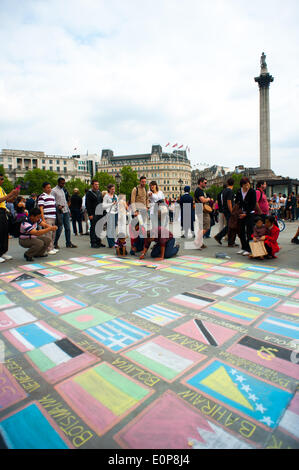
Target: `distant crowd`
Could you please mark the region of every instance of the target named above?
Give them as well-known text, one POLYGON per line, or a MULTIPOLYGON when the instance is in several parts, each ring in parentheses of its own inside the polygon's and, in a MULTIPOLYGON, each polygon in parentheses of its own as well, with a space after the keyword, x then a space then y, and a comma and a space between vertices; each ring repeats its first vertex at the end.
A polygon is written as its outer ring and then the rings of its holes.
MULTIPOLYGON (((234 180, 230 177, 214 201, 206 190, 207 182, 206 178, 200 178, 193 197, 190 193, 190 187, 186 186, 179 198, 168 200, 158 186, 156 181, 150 181, 148 190, 146 177, 141 177, 139 183, 132 191, 128 201, 125 195, 117 195, 115 185, 110 183, 105 190, 101 190, 97 180, 92 180, 91 187, 82 195, 76 187, 71 196, 65 187, 65 181, 63 177, 58 178, 57 185, 52 189, 50 182, 44 182, 39 195, 33 194, 27 199, 20 195, 20 188, 16 188, 6 195, 3 189, 4 176, 0 174, 0 263, 12 258, 7 254, 9 237, 18 238, 20 246, 26 249, 24 256, 27 261, 31 262, 36 258, 56 255, 60 251, 59 241, 64 228, 65 248, 78 248, 71 240, 71 222, 74 236, 88 236, 91 248, 99 249, 106 246, 102 234, 105 233, 108 248, 114 248, 117 256, 132 255, 139 253, 140 260, 144 258, 152 243, 151 256, 157 260, 175 256, 180 249, 170 228, 175 221, 179 222, 181 229, 180 238, 194 238, 194 248, 201 250, 207 247, 205 239, 211 238, 211 227, 218 222, 220 228, 214 238, 220 246, 225 238, 229 247, 239 247, 238 254, 250 257, 258 256, 262 259, 275 257, 279 250, 278 240, 279 234, 277 219, 281 218, 293 222, 299 218, 299 195, 274 194, 269 200, 266 195, 266 181, 259 181, 254 190, 248 178, 243 177, 240 182, 240 188, 234 193, 234 180), (130 246, 127 250, 127 233, 130 239, 130 246), (238 236, 242 248, 235 242, 238 236), (254 250, 258 246, 261 251, 254 250)), ((299 229, 292 239, 292 243, 298 244, 299 229)))

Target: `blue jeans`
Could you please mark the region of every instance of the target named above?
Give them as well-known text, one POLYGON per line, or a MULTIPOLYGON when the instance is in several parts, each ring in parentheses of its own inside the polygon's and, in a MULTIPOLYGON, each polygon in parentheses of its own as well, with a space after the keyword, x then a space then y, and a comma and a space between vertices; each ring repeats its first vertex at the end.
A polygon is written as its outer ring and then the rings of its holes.
POLYGON ((70 246, 71 244, 70 233, 71 235, 70 226, 70 216, 68 212, 62 214, 62 225, 58 227, 55 238, 54 242, 54 246, 56 246, 60 237, 62 230, 62 229, 64 225, 66 244, 66 246, 70 246))
MULTIPOLYGON (((179 250, 179 246, 175 246, 175 238, 171 238, 173 239, 168 240, 165 246, 165 251, 164 258, 170 258, 176 255, 179 250)), ((153 248, 151 252, 151 257, 156 258, 160 257, 161 255, 161 248, 158 242, 153 248)))

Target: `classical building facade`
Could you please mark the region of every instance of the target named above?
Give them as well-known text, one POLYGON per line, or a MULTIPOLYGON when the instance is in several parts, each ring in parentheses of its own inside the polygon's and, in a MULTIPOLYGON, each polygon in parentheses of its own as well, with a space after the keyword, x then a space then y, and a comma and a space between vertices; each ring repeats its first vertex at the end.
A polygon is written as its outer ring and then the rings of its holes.
POLYGON ((164 153, 160 145, 153 145, 151 153, 145 154, 132 155, 114 156, 114 152, 108 149, 102 150, 101 160, 98 166, 98 171, 106 172, 114 176, 121 171, 122 166, 131 166, 137 173, 139 177, 146 176, 148 182, 155 180, 160 188, 164 193, 167 198, 173 198, 178 197, 183 190, 184 186, 188 185, 191 186, 191 164, 187 157, 186 151, 174 151, 171 153, 164 153))
POLYGON ((91 175, 88 161, 86 160, 81 161, 74 157, 54 155, 47 155, 43 152, 37 151, 3 149, 0 155, 0 165, 3 165, 8 178, 10 181, 15 182, 19 177, 23 177, 27 171, 37 168, 56 172, 59 176, 63 176, 67 181, 74 177, 75 178, 79 178, 84 182, 89 183, 91 179, 91 175))

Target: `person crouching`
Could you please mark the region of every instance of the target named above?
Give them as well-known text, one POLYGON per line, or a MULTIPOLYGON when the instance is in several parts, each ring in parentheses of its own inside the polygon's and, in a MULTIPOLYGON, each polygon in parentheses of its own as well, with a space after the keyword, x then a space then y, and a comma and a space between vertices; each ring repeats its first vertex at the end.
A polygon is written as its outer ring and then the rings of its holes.
POLYGON ((51 242, 50 238, 45 235, 51 231, 56 231, 58 227, 49 225, 41 220, 41 212, 39 208, 33 208, 29 213, 28 218, 21 223, 20 227, 20 231, 19 244, 23 247, 28 249, 24 254, 25 259, 30 262, 34 261, 34 257, 43 257, 48 256, 47 253, 48 248, 51 242), (38 229, 38 225, 42 227, 42 229, 38 229))

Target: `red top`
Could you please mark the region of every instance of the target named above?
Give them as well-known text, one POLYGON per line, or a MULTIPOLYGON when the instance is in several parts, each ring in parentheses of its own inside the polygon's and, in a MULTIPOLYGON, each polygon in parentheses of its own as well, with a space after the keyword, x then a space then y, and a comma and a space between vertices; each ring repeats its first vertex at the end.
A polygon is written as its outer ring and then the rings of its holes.
POLYGON ((272 255, 274 255, 280 250, 280 246, 279 248, 277 241, 280 232, 278 227, 275 225, 274 224, 269 232, 269 235, 266 235, 265 238, 265 244, 269 246, 272 250, 272 255))

